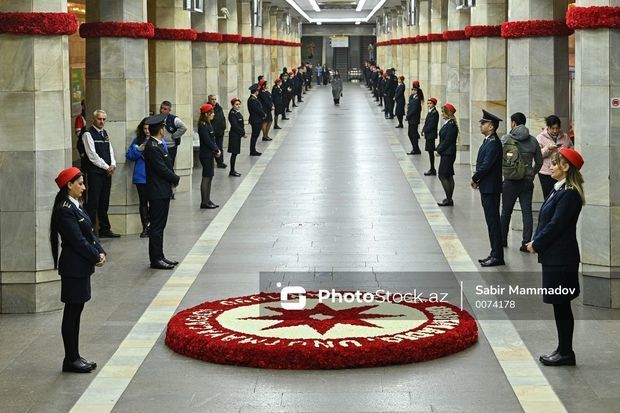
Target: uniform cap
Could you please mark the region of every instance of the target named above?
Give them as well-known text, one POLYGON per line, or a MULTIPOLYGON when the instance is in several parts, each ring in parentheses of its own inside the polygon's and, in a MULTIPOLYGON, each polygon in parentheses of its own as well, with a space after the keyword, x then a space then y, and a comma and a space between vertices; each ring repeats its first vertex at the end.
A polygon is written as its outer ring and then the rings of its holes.
POLYGON ((584 160, 580 153, 573 149, 567 148, 563 148, 558 151, 566 160, 578 170, 580 170, 584 163, 584 160))
MULTIPOLYGON (((448 103, 447 103, 443 106, 447 109, 453 114, 457 113, 456 112, 456 109, 452 104, 448 103)), ((432 100, 435 98, 432 98, 428 100, 432 100)), ((436 99, 434 101, 436 104, 436 99)))
POLYGON ((55 180, 56 184, 60 189, 64 187, 76 176, 81 173, 80 169, 74 167, 70 167, 61 171, 55 180))
POLYGON ((256 92, 259 88, 258 84, 254 84, 250 86, 249 89, 252 93, 256 92))
POLYGON ((412 86, 416 88, 419 88, 420 87, 420 83, 419 80, 415 80, 412 82, 412 86))
POLYGON ((168 115, 162 114, 158 114, 149 117, 144 121, 145 125, 156 125, 160 124, 165 123, 167 116, 168 115))
POLYGON ((233 97, 230 101, 231 105, 234 105, 236 101, 237 102, 241 102, 241 100, 239 98, 235 97, 233 97))
MULTIPOLYGON (((436 98, 432 97, 431 96, 428 100, 432 102, 433 102, 434 105, 436 105, 438 101, 437 100, 436 98)), ((450 103, 449 105, 452 107, 453 107, 450 103)), ((452 112, 455 113, 455 110, 452 112)))
POLYGON ((482 111, 483 113, 483 117, 479 120, 482 122, 492 122, 497 124, 503 120, 500 118, 483 109, 482 111))
POLYGON ((203 113, 207 113, 212 110, 213 110, 213 106, 210 104, 207 103, 200 106, 200 112, 203 113))

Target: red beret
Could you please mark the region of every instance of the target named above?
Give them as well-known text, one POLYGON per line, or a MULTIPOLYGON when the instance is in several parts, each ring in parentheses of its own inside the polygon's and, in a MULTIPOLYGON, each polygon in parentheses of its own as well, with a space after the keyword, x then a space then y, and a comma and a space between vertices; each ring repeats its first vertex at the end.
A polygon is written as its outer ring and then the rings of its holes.
POLYGON ((61 171, 55 181, 58 187, 61 188, 65 187, 74 177, 81 173, 80 169, 79 169, 75 167, 71 167, 61 171))
POLYGON ((584 160, 580 153, 573 149, 567 148, 562 148, 559 152, 566 160, 578 170, 580 170, 584 163, 584 160))
POLYGON ((456 109, 452 104, 448 103, 447 103, 443 106, 447 109, 454 114, 456 113, 456 109))
POLYGON ((265 79, 261 79, 259 83, 259 87, 266 83, 266 80, 265 79))
POLYGON ((437 100, 436 98, 432 97, 428 99, 429 101, 433 102, 434 105, 436 105, 438 101, 437 100))
POLYGON ((281 83, 281 79, 280 78, 276 78, 274 82, 276 84, 277 84, 281 83))
POLYGON ((412 82, 412 86, 417 88, 421 87, 420 86, 419 80, 415 80, 412 82))
POLYGON ((288 75, 291 76, 293 75, 293 72, 288 72, 288 75))
POLYGON ((200 112, 202 113, 206 113, 212 110, 213 110, 213 106, 210 104, 207 103, 200 106, 200 112))
POLYGON ((230 101, 231 105, 234 105, 236 101, 237 102, 241 102, 241 100, 239 98, 235 97, 233 97, 230 101))

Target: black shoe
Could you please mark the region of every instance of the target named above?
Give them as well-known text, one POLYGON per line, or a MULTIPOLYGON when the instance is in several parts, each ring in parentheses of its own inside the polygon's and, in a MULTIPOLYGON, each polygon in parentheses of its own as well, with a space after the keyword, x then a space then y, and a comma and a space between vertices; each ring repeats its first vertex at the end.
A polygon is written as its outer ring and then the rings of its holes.
POLYGON ((212 208, 218 208, 219 206, 219 205, 214 203, 211 201, 209 201, 207 205, 211 207, 212 208))
MULTIPOLYGON (((286 112, 288 113, 293 112, 289 109, 287 109, 286 112)), ((290 118, 284 118, 282 119, 287 119, 287 120, 290 118)))
POLYGON ((436 204, 441 207, 449 206, 453 206, 454 204, 452 200, 447 200, 447 199, 440 202, 436 204))
POLYGON ((175 266, 179 264, 179 262, 174 260, 170 260, 166 258, 163 258, 162 261, 170 265, 171 265, 175 266))
POLYGON ((272 138, 268 137, 264 137, 263 136, 262 141, 272 141, 272 138))
POLYGON ((90 373, 93 369, 91 365, 84 363, 80 358, 72 362, 65 361, 64 359, 62 369, 63 372, 86 373, 90 373))
POLYGON ((274 128, 274 130, 279 129, 283 129, 277 125, 275 125, 274 128))
POLYGON ((214 205, 216 204, 211 203, 203 204, 201 202, 200 207, 202 209, 214 209, 218 207, 218 206, 214 205))
POLYGON ((436 171, 434 170, 430 170, 426 172, 423 174, 426 176, 436 176, 436 171))
POLYGON ((85 364, 91 367, 91 370, 95 370, 97 367, 97 363, 95 362, 90 361, 82 357, 80 357, 80 360, 85 364))
POLYGON ((164 260, 158 260, 160 261, 152 262, 150 265, 150 267, 154 269, 158 269, 169 270, 174 268, 174 265, 169 264, 163 261, 164 260))
POLYGON ((261 156, 262 154, 262 153, 257 151, 256 152, 252 152, 251 151, 250 156, 261 156))
POLYGON ((229 174, 229 176, 238 177, 242 176, 241 175, 241 174, 235 171, 231 171, 229 174))
POLYGON ((143 230, 140 234, 140 238, 144 238, 149 237, 149 232, 148 228, 143 228, 143 230))
POLYGON ((388 119, 393 119, 396 117, 392 115, 388 117, 390 118, 388 119))
POLYGON ((415 151, 412 151, 412 154, 415 155, 420 155, 421 153, 421 151, 419 150, 415 151))
POLYGON ((111 231, 105 231, 99 233, 99 238, 119 238, 122 236, 119 234, 117 234, 111 231))
POLYGON ((543 358, 549 359, 548 358, 556 356, 559 353, 558 348, 551 353, 547 355, 541 355, 538 360, 542 362, 543 358))
POLYGON ((503 259, 499 259, 494 257, 492 257, 487 260, 480 263, 481 266, 484 267, 491 267, 505 265, 505 263, 503 259))
POLYGON ((217 165, 218 168, 223 169, 227 168, 227 164, 223 163, 221 163, 217 165))
POLYGON ((172 194, 170 199, 174 200, 175 198, 175 193, 172 194))
POLYGON ((528 248, 527 250, 527 246, 526 244, 522 244, 520 248, 519 249, 520 251, 525 253, 529 253, 528 248))
MULTIPOLYGON (((286 117, 282 117, 282 120, 288 120, 291 118, 286 117)), ((290 112, 289 110, 288 112, 290 112)))
POLYGON ((401 125, 398 125, 394 128, 402 128, 405 126, 401 125))
POLYGON ((576 360, 574 352, 569 353, 571 354, 565 355, 561 355, 557 353, 547 356, 541 356, 540 359, 541 363, 546 366, 576 366, 576 360))
POLYGON ((478 262, 481 263, 487 261, 492 257, 490 255, 488 256, 487 257, 482 259, 478 259, 478 262))

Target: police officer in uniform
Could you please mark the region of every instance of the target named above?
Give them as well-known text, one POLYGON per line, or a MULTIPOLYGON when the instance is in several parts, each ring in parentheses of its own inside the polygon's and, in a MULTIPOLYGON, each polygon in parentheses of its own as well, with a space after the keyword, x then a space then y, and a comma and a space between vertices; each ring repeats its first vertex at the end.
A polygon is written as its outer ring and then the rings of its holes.
POLYGON ((72 167, 61 171, 55 180, 59 190, 55 198, 50 227, 50 239, 53 262, 61 278, 61 301, 65 303, 61 329, 65 352, 65 356, 62 368, 63 372, 88 373, 96 368, 97 364, 80 356, 79 349, 79 338, 80 320, 84 305, 91 297, 91 289, 90 278, 94 271, 95 266, 102 267, 106 261, 106 253, 101 245, 94 232, 93 226, 88 214, 80 208, 79 199, 85 190, 84 179, 81 172, 78 168, 72 167), (58 234, 62 242, 60 256, 58 260, 58 234))
POLYGON ((479 189, 481 194, 481 201, 488 230, 488 234, 491 246, 491 253, 487 258, 479 259, 481 266, 486 267, 505 265, 503 252, 500 215, 500 200, 502 188, 502 144, 496 132, 501 119, 483 109, 483 116, 480 122, 480 129, 485 138, 478 152, 475 172, 471 179, 470 186, 475 189, 479 189))
POLYGON ((163 250, 163 239, 164 231, 167 221, 172 188, 178 185, 180 178, 174 172, 169 153, 163 143, 166 115, 160 114, 147 119, 145 123, 149 125, 150 137, 146 144, 144 152, 146 171, 146 190, 149 201, 151 222, 149 244, 149 256, 152 269, 172 269, 179 262, 166 259, 163 250))
POLYGON ((261 131, 262 123, 267 118, 262 105, 258 98, 259 88, 258 84, 254 84, 249 87, 251 94, 248 99, 247 104, 249 115, 249 123, 252 127, 250 146, 250 156, 259 156, 263 153, 256 151, 256 144, 261 131))

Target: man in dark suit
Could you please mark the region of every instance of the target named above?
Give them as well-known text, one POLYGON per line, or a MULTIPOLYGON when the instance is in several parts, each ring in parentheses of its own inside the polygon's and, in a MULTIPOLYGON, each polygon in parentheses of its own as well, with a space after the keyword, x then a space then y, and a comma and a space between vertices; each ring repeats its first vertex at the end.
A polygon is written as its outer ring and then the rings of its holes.
POLYGON ((397 85, 398 87, 398 80, 395 74, 395 70, 396 69, 392 68, 387 71, 388 75, 384 87, 385 118, 394 119, 394 101, 397 85))
POLYGON ((252 127, 250 146, 250 156, 259 156, 263 153, 256 151, 256 145, 262 126, 263 121, 266 117, 262 104, 258 99, 259 88, 258 84, 254 84, 249 87, 251 94, 247 102, 247 104, 249 115, 249 123, 252 127))
POLYGON ((502 144, 496 132, 501 119, 483 109, 483 116, 480 122, 480 130, 485 138, 478 152, 475 172, 471 179, 470 186, 475 189, 479 189, 481 194, 481 201, 487 225, 491 248, 489 257, 479 260, 481 266, 486 267, 505 265, 503 253, 500 214, 500 200, 502 188, 502 144))
POLYGON ((163 252, 163 237, 168 215, 172 188, 178 185, 180 178, 175 174, 167 148, 163 143, 165 120, 165 114, 149 117, 145 123, 149 126, 150 138, 146 143, 144 152, 146 175, 146 190, 149 203, 149 213, 151 221, 149 243, 149 256, 152 269, 172 269, 179 262, 166 259, 163 252))

